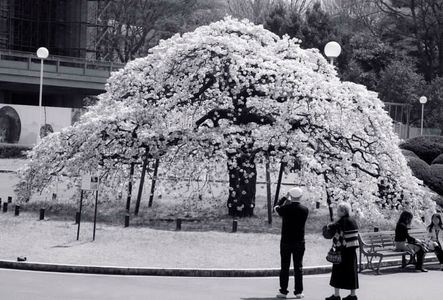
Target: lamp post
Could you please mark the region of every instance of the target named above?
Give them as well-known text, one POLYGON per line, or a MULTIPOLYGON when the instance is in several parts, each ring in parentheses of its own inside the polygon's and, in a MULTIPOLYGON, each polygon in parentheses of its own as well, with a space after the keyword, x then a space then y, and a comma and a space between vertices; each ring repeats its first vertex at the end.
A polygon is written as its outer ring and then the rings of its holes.
POLYGON ((41 59, 40 76, 39 97, 39 119, 37 131, 37 143, 40 139, 40 131, 42 123, 43 116, 42 109, 42 99, 43 79, 43 73, 44 59, 45 59, 49 56, 49 52, 47 48, 43 47, 39 47, 36 53, 37 57, 41 59))
POLYGON ((424 112, 424 106, 427 101, 427 97, 423 96, 422 95, 419 99, 419 101, 422 105, 421 116, 421 126, 420 135, 423 135, 423 128, 424 112))
POLYGON ((324 50, 325 55, 330 59, 330 64, 333 65, 334 65, 334 58, 336 58, 340 55, 341 51, 341 47, 337 42, 333 41, 329 42, 325 45, 324 50))

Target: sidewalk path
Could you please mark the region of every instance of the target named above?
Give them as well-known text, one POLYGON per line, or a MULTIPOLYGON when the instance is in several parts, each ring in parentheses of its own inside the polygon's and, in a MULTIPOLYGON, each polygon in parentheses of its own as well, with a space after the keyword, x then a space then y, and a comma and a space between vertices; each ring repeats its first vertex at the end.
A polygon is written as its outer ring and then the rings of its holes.
MULTIPOLYGON (((208 299, 215 300, 270 300, 274 298, 278 285, 278 277, 242 278, 205 278, 183 277, 153 277, 131 276, 95 275, 56 273, 9 270, 0 269, 0 286, 2 299, 27 300, 31 299, 36 300, 81 299, 96 300, 100 299, 113 300, 121 299, 130 300, 134 299, 167 300, 171 299, 190 300, 208 299)), ((360 283, 361 287, 358 294, 360 300, 371 300, 375 299, 392 300, 441 299, 442 293, 443 272, 434 269, 427 273, 419 273, 405 272, 380 275, 360 275, 360 283)), ((332 290, 329 286, 329 275, 313 275, 304 277, 306 300, 321 300, 330 295, 332 290)), ((294 283, 291 278, 290 284, 294 283)))

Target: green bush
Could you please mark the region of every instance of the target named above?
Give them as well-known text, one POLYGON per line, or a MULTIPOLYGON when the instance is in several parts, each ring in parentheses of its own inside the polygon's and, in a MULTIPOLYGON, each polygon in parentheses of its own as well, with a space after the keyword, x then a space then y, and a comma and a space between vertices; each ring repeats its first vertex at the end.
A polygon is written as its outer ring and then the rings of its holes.
POLYGON ((408 165, 412 171, 414 176, 423 181, 426 182, 427 180, 430 176, 430 168, 428 164, 424 161, 419 158, 409 156, 407 157, 408 165))
POLYGON ((400 148, 403 149, 409 150, 415 153, 419 158, 423 160, 429 164, 431 164, 434 159, 441 154, 443 154, 443 136, 420 136, 413 138, 409 139, 400 145, 400 148))
POLYGON ((432 164, 443 164, 443 154, 441 154, 435 158, 432 162, 432 164))
MULTIPOLYGON (((438 198, 437 196, 434 200, 439 207, 440 205, 440 210, 442 210, 443 208, 443 196, 439 195, 438 194, 438 198)), ((437 209, 438 211, 438 208, 437 209)))
POLYGON ((12 144, 0 144, 0 158, 26 158, 26 151, 30 150, 31 148, 27 146, 24 146, 12 144))
POLYGON ((418 158, 418 156, 413 152, 409 150, 403 149, 401 149, 402 154, 407 158, 412 157, 418 158))
POLYGON ((431 165, 429 169, 430 175, 427 182, 427 185, 440 195, 443 195, 443 164, 433 164, 435 165, 431 165))

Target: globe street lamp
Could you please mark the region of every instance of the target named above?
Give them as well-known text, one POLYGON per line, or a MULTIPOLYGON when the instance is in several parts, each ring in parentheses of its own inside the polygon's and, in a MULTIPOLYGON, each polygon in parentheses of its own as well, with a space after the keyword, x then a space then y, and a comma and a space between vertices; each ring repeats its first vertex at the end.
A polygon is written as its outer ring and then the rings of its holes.
POLYGON ((340 55, 341 51, 341 47, 337 42, 333 41, 329 42, 325 45, 324 50, 325 55, 330 59, 330 64, 333 65, 334 63, 334 58, 336 58, 340 55))
POLYGON ((41 59, 40 77, 39 98, 39 122, 37 130, 37 142, 39 141, 40 137, 40 131, 43 119, 42 106, 42 98, 43 78, 43 73, 44 59, 45 59, 49 56, 49 52, 47 48, 43 47, 39 47, 36 53, 37 57, 41 59))
POLYGON ((423 128, 424 112, 424 105, 427 101, 427 97, 423 96, 422 95, 419 99, 419 101, 422 105, 421 116, 421 128, 420 135, 423 135, 423 128))

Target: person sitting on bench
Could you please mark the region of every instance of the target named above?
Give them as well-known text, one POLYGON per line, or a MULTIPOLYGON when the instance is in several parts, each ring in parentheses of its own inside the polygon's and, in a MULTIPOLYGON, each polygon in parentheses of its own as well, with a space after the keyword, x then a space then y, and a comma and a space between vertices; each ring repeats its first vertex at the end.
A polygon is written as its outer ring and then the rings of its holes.
POLYGON ((406 251, 412 254, 416 255, 416 266, 415 268, 417 272, 427 272, 423 265, 425 255, 425 251, 421 241, 410 236, 408 232, 410 226, 413 218, 413 214, 407 211, 403 211, 400 216, 396 226, 395 233, 395 250, 400 251, 406 251))

